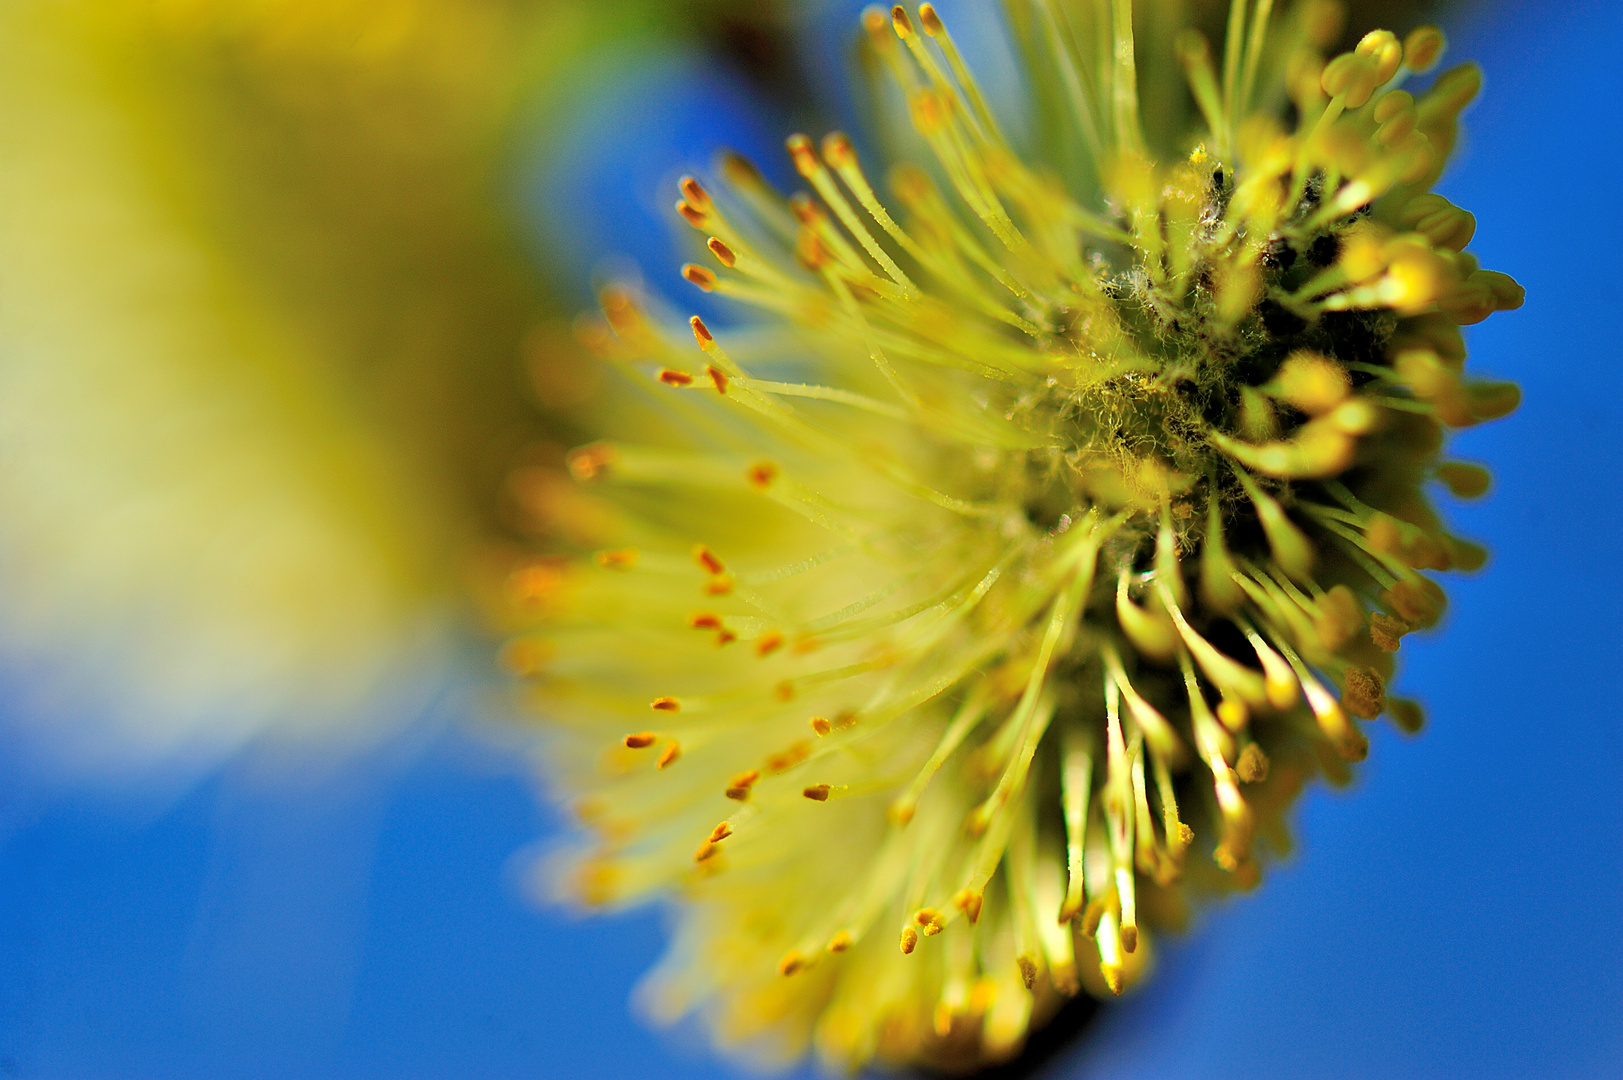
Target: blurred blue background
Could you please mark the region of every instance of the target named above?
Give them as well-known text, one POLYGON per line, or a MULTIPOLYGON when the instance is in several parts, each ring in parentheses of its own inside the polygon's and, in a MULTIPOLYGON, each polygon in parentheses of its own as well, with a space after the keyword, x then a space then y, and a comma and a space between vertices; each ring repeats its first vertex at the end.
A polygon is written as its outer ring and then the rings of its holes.
MULTIPOLYGON (((1312 792, 1296 814, 1302 849, 1255 893, 1206 916, 1195 935, 1164 950, 1160 977, 1099 1020, 1093 1037, 1048 1067, 1051 1077, 1623 1077, 1623 592, 1623 355, 1617 337, 1623 228, 1615 182, 1623 173, 1621 6, 1613 0, 1484 4, 1451 25, 1452 56, 1479 58, 1489 78, 1443 192, 1480 218, 1474 252, 1528 287, 1528 306, 1470 331, 1473 367, 1523 384, 1526 404, 1511 419, 1463 434, 1456 453, 1492 464, 1497 486, 1486 502, 1451 508, 1463 533, 1487 541, 1496 553, 1486 573, 1454 584, 1447 631, 1406 648, 1401 690, 1429 704, 1429 729, 1412 741, 1381 727, 1359 781, 1348 793, 1312 792)), ((478 661, 462 685, 448 688, 404 737, 340 765, 246 757, 181 795, 50 784, 0 745, 0 1078, 729 1076, 693 1033, 650 1033, 631 1017, 626 998, 662 946, 657 912, 584 921, 531 905, 522 886, 525 853, 556 824, 537 803, 523 752, 457 722, 495 700, 478 661)), ((787 118, 756 113, 726 73, 659 56, 627 61, 632 78, 602 82, 604 116, 635 102, 651 103, 609 131, 584 122, 578 151, 538 166, 537 182, 578 209, 563 226, 537 218, 537 242, 633 254, 655 285, 675 294, 680 245, 667 228, 669 180, 723 139, 771 161, 787 118)))

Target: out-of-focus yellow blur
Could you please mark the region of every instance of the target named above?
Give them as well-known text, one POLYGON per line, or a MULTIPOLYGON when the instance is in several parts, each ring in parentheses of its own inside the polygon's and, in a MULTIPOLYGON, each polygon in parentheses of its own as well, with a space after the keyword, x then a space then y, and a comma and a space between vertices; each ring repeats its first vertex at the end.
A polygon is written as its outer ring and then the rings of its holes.
POLYGON ((545 434, 523 376, 526 334, 554 314, 510 219, 506 171, 517 122, 544 123, 573 62, 609 37, 659 24, 660 5, 639 0, 141 0, 8 0, 0 5, 0 661, 8 671, 7 719, 77 768, 209 761, 264 732, 349 739, 408 714, 438 682, 464 609, 473 550, 498 534, 498 494, 516 449, 545 434))

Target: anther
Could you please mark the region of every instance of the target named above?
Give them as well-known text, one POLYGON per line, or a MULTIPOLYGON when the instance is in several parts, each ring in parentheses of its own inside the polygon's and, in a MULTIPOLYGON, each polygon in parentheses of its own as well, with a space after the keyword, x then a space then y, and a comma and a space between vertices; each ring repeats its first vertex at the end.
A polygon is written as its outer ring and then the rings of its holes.
POLYGON ((724 266, 730 268, 735 266, 737 259, 736 253, 724 242, 716 237, 711 237, 707 242, 707 247, 724 266))
POLYGON ((807 786, 803 790, 802 795, 811 801, 825 802, 829 799, 831 788, 826 782, 807 786))
POLYGON ((680 744, 675 740, 670 740, 664 747, 656 763, 658 769, 663 770, 667 768, 679 758, 681 753, 680 744))
POLYGON ((946 924, 946 920, 943 914, 933 908, 925 907, 915 912, 914 919, 925 936, 933 936, 942 932, 946 924))
POLYGON ((810 178, 818 172, 820 166, 810 139, 802 133, 789 136, 785 143, 797 170, 803 177, 810 178))
POLYGON ((1025 989, 1030 990, 1034 987, 1037 973, 1035 961, 1031 956, 1023 954, 1015 958, 1025 989))
POLYGON ((707 213, 713 209, 713 204, 707 192, 693 176, 683 176, 679 181, 679 186, 687 202, 696 208, 707 213))
POLYGON ((627 548, 602 551, 595 554, 594 559, 599 566, 607 569, 628 570, 635 566, 638 556, 637 549, 627 548))
POLYGON ((705 344, 714 341, 713 335, 699 316, 695 315, 690 317, 690 326, 696 339, 702 348, 705 344))
POLYGON ((720 394, 726 394, 730 382, 726 373, 712 365, 706 365, 704 371, 720 394))
POLYGON ((1345 671, 1342 703, 1347 712, 1357 719, 1372 720, 1378 717, 1385 708, 1384 684, 1378 673, 1370 669, 1350 667, 1345 671))
POLYGON ((571 450, 566 459, 566 465, 570 473, 576 480, 584 482, 594 479, 611 466, 618 457, 618 452, 612 443, 597 442, 571 450))
POLYGON ((693 856, 695 862, 702 863, 719 854, 720 848, 714 841, 706 840, 699 845, 693 856))
POLYGON ((733 578, 729 574, 721 573, 713 576, 705 585, 703 590, 706 595, 715 596, 727 595, 732 591, 734 584, 733 578))
POLYGON ((673 369, 661 368, 656 372, 656 377, 665 384, 677 387, 684 387, 692 384, 693 380, 692 374, 673 369))
POLYGON ((1423 74, 1431 70, 1436 64, 1446 44, 1446 40, 1441 30, 1434 26, 1428 25, 1414 29, 1406 38, 1403 49, 1404 63, 1409 69, 1417 74, 1423 74))
POLYGON ((839 953, 848 950, 854 943, 853 937, 849 931, 841 930, 830 939, 827 945, 827 950, 831 953, 839 953))
POLYGON ((784 642, 784 635, 778 630, 769 630, 758 638, 756 642, 756 652, 758 656, 763 657, 770 655, 782 646, 784 642))
POLYGON ((733 834, 733 830, 729 822, 723 821, 715 827, 709 837, 709 842, 714 843, 718 843, 725 839, 733 834))
POLYGON ((1390 698, 1388 702, 1388 712, 1395 724, 1404 732, 1411 735, 1418 733, 1423 728, 1425 721, 1424 711, 1421 706, 1413 700, 1401 698, 1390 698))
POLYGON ((720 616, 713 613, 703 612, 692 616, 690 620, 690 626, 695 629, 706 630, 717 630, 722 628, 722 621, 720 616))
POLYGON ((954 896, 952 901, 955 907, 961 910, 972 925, 978 922, 984 900, 984 893, 967 887, 958 891, 954 896))
POLYGON ((812 753, 812 745, 806 741, 799 741, 783 751, 769 756, 766 763, 766 768, 769 773, 782 773, 806 760, 812 753))
POLYGON ((641 749, 650 746, 657 740, 657 736, 652 732, 646 732, 627 734, 623 740, 625 747, 633 749, 641 749))
POLYGON ((1487 470, 1480 466, 1471 463, 1451 461, 1438 466, 1437 475, 1452 494, 1459 498, 1470 499, 1478 498, 1487 493, 1491 483, 1491 477, 1487 470))
POLYGON ((884 12, 878 6, 872 6, 865 9, 862 15, 863 28, 875 45, 883 48, 887 48, 893 45, 894 39, 887 32, 887 20, 884 12))
POLYGON ((891 10, 892 25, 897 36, 905 40, 914 33, 911 21, 903 5, 897 3, 891 10))
POLYGON ((1384 652, 1398 652, 1402 636, 1412 630, 1408 623, 1381 612, 1374 612, 1370 618, 1370 636, 1374 644, 1384 652))
POLYGON ((676 204, 676 210, 694 228, 702 230, 709 225, 709 216, 685 200, 679 200, 676 204))
POLYGON ((930 2, 920 5, 918 12, 921 24, 926 33, 933 37, 943 34, 945 30, 943 23, 930 2))
POLYGON ((653 700, 650 707, 656 711, 675 713, 680 711, 681 707, 680 703, 676 698, 667 696, 662 696, 653 700))
POLYGON ((725 573, 725 566, 720 559, 711 552, 706 545, 698 544, 692 549, 692 555, 695 561, 710 574, 717 575, 725 573))
POLYGON ((748 800, 753 786, 760 777, 760 772, 756 770, 748 770, 733 777, 725 791, 725 796, 731 800, 743 802, 748 800))
POLYGON ((837 169, 856 164, 856 154, 848 136, 841 132, 832 132, 824 137, 822 144, 822 152, 826 161, 837 169))
POLYGON ((1246 745, 1241 752, 1235 767, 1235 771, 1243 783, 1260 783, 1266 779, 1270 764, 1267 756, 1257 743, 1253 742, 1246 745))
POLYGON ((778 475, 778 467, 772 462, 759 462, 750 466, 746 474, 748 482, 754 487, 764 490, 770 486, 778 475))
POLYGON ((716 287, 718 280, 713 272, 696 264, 688 263, 683 266, 681 271, 684 278, 688 281, 706 292, 712 291, 716 287))
POLYGON ((824 717, 818 716, 813 716, 809 722, 810 726, 816 735, 820 737, 828 735, 832 729, 830 721, 824 717))
POLYGON ((785 976, 791 976, 804 968, 807 963, 806 958, 797 951, 790 951, 781 959, 778 968, 780 975, 785 976))
POLYGON ((916 947, 919 939, 919 934, 912 926, 903 928, 900 937, 900 950, 904 955, 912 953, 916 947))

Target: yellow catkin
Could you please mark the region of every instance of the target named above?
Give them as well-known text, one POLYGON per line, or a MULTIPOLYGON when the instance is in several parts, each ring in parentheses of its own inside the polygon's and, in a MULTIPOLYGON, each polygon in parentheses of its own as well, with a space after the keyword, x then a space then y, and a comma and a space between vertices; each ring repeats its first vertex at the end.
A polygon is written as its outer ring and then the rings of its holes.
POLYGON ((1008 1056, 1069 992, 1119 993, 1144 974, 1160 922, 1196 896, 1254 887, 1293 796, 1317 769, 1340 779, 1369 746, 1360 724, 1387 712, 1407 731, 1421 726, 1419 706, 1386 695, 1403 635, 1438 620, 1446 598, 1430 574, 1481 565, 1481 550, 1449 534, 1427 499, 1432 478, 1464 498, 1487 491, 1485 471, 1441 457, 1446 433, 1514 408, 1515 389, 1466 375, 1458 327, 1520 303, 1521 289, 1463 252, 1476 220, 1430 191, 1479 76, 1459 67, 1413 97, 1397 83, 1438 61, 1441 33, 1371 34, 1346 56, 1325 57, 1327 6, 1236 2, 1225 56, 1190 29, 1171 58, 1146 57, 1174 36, 1135 41, 1126 0, 1091 5, 1061 25, 1054 4, 1014 0, 1028 24, 1044 114, 1074 123, 1065 161, 1025 163, 1011 148, 937 11, 873 10, 863 20, 878 66, 896 80, 933 169, 897 168, 893 194, 874 188, 844 136, 788 141, 797 172, 817 192, 783 199, 748 164, 729 158, 715 186, 684 178, 679 208, 713 258, 682 270, 691 284, 762 308, 748 335, 698 320, 667 326, 629 287, 605 290, 605 357, 669 408, 666 421, 606 410, 612 435, 569 456, 573 478, 620 511, 616 548, 567 555, 515 585, 524 642, 545 643, 526 686, 554 737, 546 763, 562 796, 602 809, 577 872, 561 879, 592 904, 680 897, 676 945, 648 986, 658 1016, 699 1012, 730 1045, 809 1046, 842 1070, 884 1061, 961 1068, 1008 1056), (1178 68, 1192 83, 1182 113, 1208 124, 1190 141, 1136 85, 1136 71, 1178 68), (1164 160, 1151 146, 1194 147, 1164 160))

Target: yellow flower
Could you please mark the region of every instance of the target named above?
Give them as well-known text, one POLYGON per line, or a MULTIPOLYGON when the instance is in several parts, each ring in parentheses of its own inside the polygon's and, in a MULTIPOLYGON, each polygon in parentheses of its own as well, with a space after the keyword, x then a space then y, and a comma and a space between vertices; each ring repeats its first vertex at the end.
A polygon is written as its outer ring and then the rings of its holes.
POLYGON ((873 52, 894 78, 931 166, 897 165, 881 198, 847 137, 790 138, 788 152, 813 193, 780 198, 745 161, 725 158, 719 187, 684 179, 679 212, 705 235, 716 265, 684 267, 689 282, 759 309, 766 317, 727 332, 692 318, 690 341, 649 301, 616 287, 581 333, 656 401, 625 405, 617 438, 577 449, 569 467, 594 493, 605 546, 591 558, 541 558, 513 579, 537 624, 508 648, 554 738, 550 769, 596 838, 563 878, 563 890, 595 905, 679 897, 677 940, 647 989, 657 1017, 703 1012, 720 1042, 773 1058, 815 1049, 834 1065, 923 1061, 960 1067, 1007 1057, 1066 994, 1119 993, 1145 971, 1152 927, 1179 925, 1194 898, 1257 883, 1261 854, 1285 848, 1283 811, 1316 772, 1340 783, 1368 749, 1360 724, 1385 713, 1407 731, 1421 724, 1418 705, 1385 695, 1400 637, 1438 622, 1445 596, 1426 571, 1478 568, 1484 550, 1447 532, 1424 490, 1433 480, 1468 498, 1487 488, 1483 469, 1439 457, 1446 430, 1507 414, 1516 388, 1465 377, 1460 326, 1520 304, 1521 289, 1464 253, 1474 219, 1432 192, 1480 75, 1469 65, 1442 74, 1418 97, 1399 87, 1437 63, 1442 34, 1374 32, 1326 63, 1337 12, 1316 1, 1272 17, 1270 0, 1235 0, 1221 57, 1193 30, 1175 38, 1195 117, 1189 133, 1142 125, 1130 0, 1066 9, 1036 0, 1012 8, 1048 113, 1067 115, 1070 180, 1020 160, 931 5, 865 15, 873 52))

